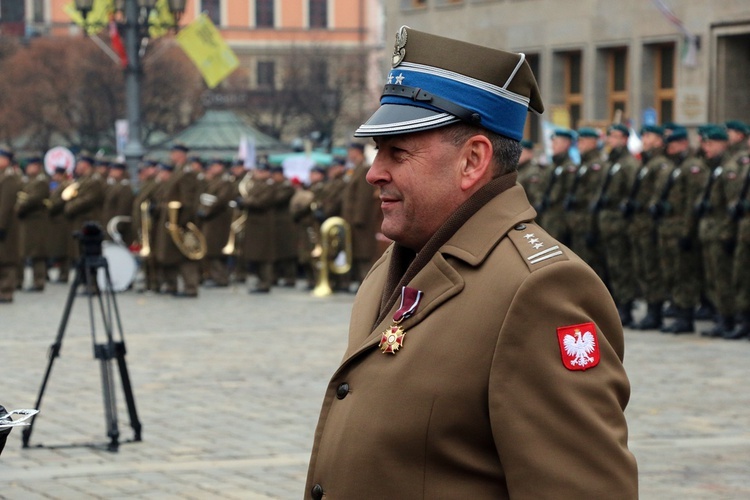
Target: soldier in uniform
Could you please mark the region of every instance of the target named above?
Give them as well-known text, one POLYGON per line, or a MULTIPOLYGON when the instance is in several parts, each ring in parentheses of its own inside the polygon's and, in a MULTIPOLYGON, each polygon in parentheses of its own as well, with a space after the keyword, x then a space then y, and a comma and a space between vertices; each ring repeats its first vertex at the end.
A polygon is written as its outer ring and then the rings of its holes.
POLYGON ((324 167, 317 165, 311 169, 309 186, 300 185, 296 186, 296 191, 290 201, 290 212, 295 225, 298 237, 297 252, 297 260, 307 281, 307 289, 313 289, 317 280, 317 272, 313 258, 313 253, 320 244, 320 225, 323 221, 317 219, 315 215, 322 215, 319 206, 321 199, 321 195, 324 189, 326 176, 326 171, 324 167))
POLYGON ((731 335, 734 326, 734 292, 731 281, 732 263, 736 241, 736 223, 729 215, 731 195, 739 190, 739 179, 738 164, 727 161, 728 136, 725 128, 716 126, 706 130, 702 144, 705 160, 711 173, 697 202, 698 234, 702 253, 705 282, 708 287, 708 296, 717 313, 713 327, 700 333, 705 336, 720 337, 731 335))
MULTIPOLYGON (((237 201, 241 201, 240 184, 246 177, 250 178, 250 172, 245 166, 244 159, 236 159, 231 163, 229 181, 232 186, 234 203, 233 206, 233 221, 242 216, 242 211, 237 205, 237 201)), ((235 235, 235 246, 234 253, 230 255, 228 264, 233 281, 243 283, 246 281, 248 264, 244 258, 242 252, 243 249, 244 229, 235 235)))
POLYGON ((594 207, 598 217, 599 232, 603 243, 610 289, 617 305, 623 326, 630 326, 633 321, 632 314, 633 301, 636 297, 636 283, 633 275, 632 252, 628 231, 628 222, 623 216, 621 206, 627 202, 634 179, 639 166, 638 160, 632 156, 627 147, 629 131, 624 125, 614 124, 608 128, 606 141, 609 148, 607 167, 594 207))
POLYGON ((585 263, 533 222, 535 214, 515 176, 527 105, 539 112, 543 107, 531 69, 523 56, 439 37, 404 27, 400 32, 380 108, 354 135, 375 137, 378 154, 366 178, 381 188, 382 230, 394 242, 373 267, 359 289, 352 311, 347 351, 326 389, 308 472, 305 498, 459 498, 482 499, 533 498, 577 499, 586 498, 630 499, 638 497, 636 461, 628 449, 624 410, 630 390, 622 363, 623 343, 622 327, 603 283, 585 263))
POLYGON ((207 245, 207 252, 202 262, 203 270, 204 286, 212 286, 225 287, 229 285, 229 269, 227 263, 227 256, 221 252, 229 238, 230 225, 232 221, 232 211, 229 205, 233 198, 233 186, 225 175, 226 163, 218 158, 210 161, 205 172, 206 188, 205 192, 201 195, 198 216, 201 222, 200 227, 206 239, 207 245))
MULTIPOLYGON (((106 182, 104 201, 102 212, 104 227, 106 228, 112 218, 119 216, 131 217, 134 200, 134 194, 130 181, 127 177, 126 172, 127 166, 121 162, 114 162, 110 164, 109 175, 106 182)), ((129 246, 133 240, 132 224, 128 221, 119 223, 116 228, 120 233, 124 245, 129 246)))
POLYGON ((131 226, 134 236, 136 235, 141 250, 141 264, 145 277, 144 291, 156 292, 159 288, 159 281, 154 254, 151 247, 147 256, 142 255, 144 245, 146 241, 151 246, 155 240, 155 222, 151 216, 152 207, 155 203, 154 197, 158 184, 156 180, 158 161, 146 159, 139 165, 139 175, 138 190, 134 198, 131 218, 132 222, 131 226), (144 239, 144 227, 147 232, 144 239), (144 226, 144 215, 147 219, 144 226))
POLYGON ((44 172, 42 157, 35 156, 27 159, 26 163, 24 183, 15 208, 16 214, 20 222, 21 257, 31 266, 33 273, 33 282, 29 291, 43 291, 47 280, 47 267, 48 247, 47 240, 49 228, 49 221, 47 207, 50 193, 48 179, 44 172))
MULTIPOLYGON (((315 212, 315 217, 319 225, 323 223, 328 218, 336 216, 341 216, 343 193, 349 181, 349 177, 346 174, 346 158, 342 157, 334 157, 333 161, 327 171, 327 179, 321 191, 315 212)), ((335 274, 330 277, 331 285, 333 291, 348 292, 351 281, 348 274, 335 274)))
POLYGON ((696 239, 696 230, 694 202, 706 178, 706 168, 701 160, 691 155, 687 129, 683 127, 675 127, 669 135, 665 137, 667 166, 659 170, 649 210, 657 225, 659 261, 666 293, 675 308, 675 319, 671 324, 662 326, 660 330, 665 333, 681 334, 694 332, 694 309, 700 298, 700 283, 694 270, 700 261, 699 248, 696 239))
POLYGON ((570 185, 564 201, 567 229, 572 250, 595 270, 598 276, 607 284, 607 271, 603 253, 599 247, 597 219, 591 210, 591 206, 595 203, 603 182, 604 172, 604 159, 600 144, 600 135, 598 130, 590 127, 584 127, 577 130, 578 140, 578 148, 581 155, 581 162, 570 185))
POLYGON ((62 198, 62 192, 70 185, 71 181, 64 166, 59 166, 55 168, 50 186, 51 192, 48 205, 49 227, 49 253, 50 263, 58 267, 58 283, 68 283, 71 264, 71 256, 74 244, 70 222, 63 214, 65 202, 62 198))
POLYGON ((245 224, 242 254, 249 265, 254 269, 258 279, 257 284, 248 291, 252 293, 269 293, 274 281, 274 264, 276 257, 276 230, 274 214, 274 182, 271 178, 270 165, 265 162, 259 162, 257 168, 251 171, 252 181, 248 186, 246 195, 240 200, 241 206, 247 213, 247 218, 245 224))
POLYGON ((656 223, 647 208, 657 192, 656 184, 659 176, 670 168, 670 164, 664 154, 663 127, 652 125, 641 128, 641 137, 643 146, 642 165, 636 175, 627 201, 623 208, 624 216, 630 220, 629 229, 633 253, 633 271, 639 285, 639 292, 647 304, 647 313, 639 322, 634 324, 634 328, 643 330, 658 329, 662 327, 662 308, 667 297, 658 257, 657 232, 656 223))
POLYGON ((363 143, 354 142, 349 145, 348 152, 348 161, 351 168, 350 178, 346 185, 342 194, 342 217, 349 223, 352 234, 352 263, 351 280, 359 284, 372 266, 377 251, 377 243, 376 239, 378 214, 378 203, 375 188, 367 182, 366 175, 369 168, 365 160, 363 143))
POLYGON ((569 152, 576 139, 576 133, 568 129, 557 129, 552 135, 552 164, 547 173, 541 204, 536 207, 541 216, 540 224, 554 237, 565 244, 570 244, 570 239, 565 214, 564 204, 566 195, 569 191, 577 171, 577 166, 571 158, 569 152))
POLYGON ((545 175, 543 168, 535 158, 533 142, 527 140, 521 140, 522 150, 518 168, 518 181, 524 188, 530 203, 535 207, 540 205, 543 197, 545 175))
POLYGON ((17 283, 21 278, 17 274, 20 259, 19 244, 19 222, 16 216, 14 209, 21 186, 21 179, 16 175, 13 165, 13 154, 9 149, 0 148, 0 303, 12 303, 13 295, 17 283))
MULTIPOLYGON (((74 233, 81 230, 85 222, 93 222, 100 223, 102 218, 102 209, 104 200, 105 182, 95 170, 93 158, 85 154, 78 157, 74 173, 76 185, 71 198, 66 199, 63 211, 66 218, 70 221, 70 225, 74 233)), ((76 261, 80 256, 80 246, 74 241, 72 257, 76 261)))
POLYGON ((199 184, 197 176, 187 163, 188 147, 178 144, 170 150, 171 165, 164 167, 160 175, 163 180, 155 195, 158 211, 155 240, 155 256, 162 274, 165 288, 164 293, 172 294, 177 297, 197 298, 200 279, 200 270, 198 261, 182 252, 175 242, 168 224, 170 213, 169 202, 180 202, 177 220, 177 225, 184 229, 189 222, 195 223, 199 196, 198 188, 199 184), (182 278, 184 290, 178 291, 178 277, 182 278))
POLYGON ((295 189, 290 180, 285 177, 283 166, 275 166, 270 169, 273 182, 273 213, 272 218, 274 219, 276 244, 275 245, 275 262, 276 276, 281 279, 281 285, 288 287, 294 287, 296 283, 297 271, 297 254, 298 234, 295 228, 290 209, 290 201, 295 193, 295 189))

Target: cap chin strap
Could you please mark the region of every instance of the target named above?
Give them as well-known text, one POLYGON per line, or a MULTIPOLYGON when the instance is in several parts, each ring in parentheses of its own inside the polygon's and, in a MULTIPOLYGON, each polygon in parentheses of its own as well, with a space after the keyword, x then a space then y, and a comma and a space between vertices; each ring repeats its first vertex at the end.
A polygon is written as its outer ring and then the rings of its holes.
POLYGON ((416 102, 425 103, 455 116, 468 123, 478 125, 481 123, 481 115, 475 112, 458 105, 448 100, 432 94, 420 88, 409 86, 393 84, 386 84, 384 88, 382 96, 392 96, 406 98, 416 102))

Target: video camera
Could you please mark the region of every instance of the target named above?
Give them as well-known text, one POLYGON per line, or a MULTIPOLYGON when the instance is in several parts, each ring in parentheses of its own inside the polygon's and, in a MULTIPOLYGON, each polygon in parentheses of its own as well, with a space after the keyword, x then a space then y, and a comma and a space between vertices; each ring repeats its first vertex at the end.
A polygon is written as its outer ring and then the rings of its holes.
POLYGON ((97 222, 91 221, 87 221, 83 225, 81 230, 73 233, 73 235, 79 242, 80 251, 82 256, 93 257, 97 257, 102 256, 102 245, 104 238, 104 233, 102 228, 97 222))

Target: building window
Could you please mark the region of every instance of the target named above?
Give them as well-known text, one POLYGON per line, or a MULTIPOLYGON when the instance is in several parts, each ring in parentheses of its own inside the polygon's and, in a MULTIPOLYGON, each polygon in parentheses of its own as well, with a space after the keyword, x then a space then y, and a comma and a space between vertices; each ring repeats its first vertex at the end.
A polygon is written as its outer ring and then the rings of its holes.
POLYGON ((582 116, 583 95, 582 90, 582 51, 573 51, 564 54, 564 102, 570 118, 570 128, 577 129, 582 116))
POLYGON ((276 74, 275 76, 275 61, 259 61, 257 64, 257 87, 275 89, 276 74))
POLYGON ((274 26, 274 0, 256 0, 255 5, 255 21, 256 27, 273 28, 274 26))
POLYGON ((660 123, 672 122, 674 118, 675 86, 675 44, 665 44, 658 47, 656 51, 655 72, 656 77, 655 100, 656 104, 657 118, 660 123))
POLYGON ((617 48, 609 51, 607 56, 608 60, 608 97, 609 121, 617 121, 627 117, 628 97, 627 89, 628 85, 627 72, 627 48, 617 48))
POLYGON ((33 5, 33 23, 45 23, 44 8, 44 0, 34 0, 33 5))
POLYGON ((218 26, 221 25, 221 0, 201 0, 201 12, 205 12, 214 24, 218 26))
POLYGON ((328 0, 309 0, 309 28, 327 28, 328 24, 328 0))

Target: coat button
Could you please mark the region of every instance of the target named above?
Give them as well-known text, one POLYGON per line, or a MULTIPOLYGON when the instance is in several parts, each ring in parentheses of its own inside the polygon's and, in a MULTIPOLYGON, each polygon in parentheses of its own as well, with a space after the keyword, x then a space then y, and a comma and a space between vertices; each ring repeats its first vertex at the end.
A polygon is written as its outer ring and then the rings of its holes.
POLYGON ((315 484, 311 490, 311 494, 313 499, 316 500, 321 500, 323 497, 324 492, 322 486, 319 484, 315 484))
POLYGON ((347 383, 343 383, 338 386, 338 387, 336 391, 336 395, 339 400, 340 398, 340 400, 345 398, 349 392, 349 386, 347 383))
POLYGON ((522 231, 526 229, 526 225, 522 223, 520 223, 513 228, 518 231, 522 231))

